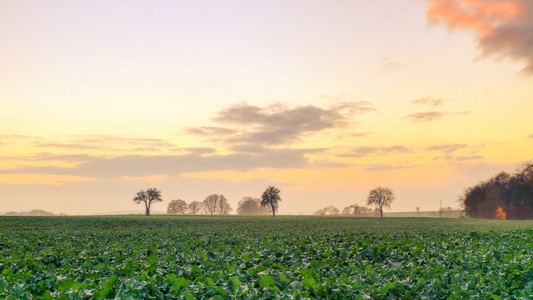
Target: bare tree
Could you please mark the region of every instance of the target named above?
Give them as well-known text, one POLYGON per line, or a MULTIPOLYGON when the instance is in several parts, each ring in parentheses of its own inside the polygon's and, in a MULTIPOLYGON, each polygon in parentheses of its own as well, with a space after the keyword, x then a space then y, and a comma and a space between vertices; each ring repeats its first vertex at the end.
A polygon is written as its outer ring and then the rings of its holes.
POLYGON ((314 212, 313 214, 315 215, 322 216, 326 214, 326 210, 323 208, 324 209, 320 209, 314 212))
POLYGON ((207 196, 203 203, 203 207, 204 211, 206 214, 217 215, 225 215, 230 213, 232 209, 229 204, 227 200, 223 195, 214 194, 207 196))
POLYGON ((332 205, 331 205, 321 209, 320 209, 314 212, 315 215, 324 215, 328 214, 329 215, 338 215, 340 212, 340 210, 336 207, 332 205))
POLYGON ((352 206, 347 206, 345 207, 344 207, 342 211, 342 215, 351 215, 353 211, 352 206))
POLYGON ((150 188, 146 190, 147 191, 142 190, 137 193, 133 200, 136 204, 140 204, 142 202, 146 203, 145 204, 145 215, 148 216, 150 215, 150 211, 151 205, 154 202, 159 202, 163 201, 161 197, 161 191, 160 191, 155 188, 150 188))
POLYGON ((261 215, 266 213, 266 212, 265 208, 261 206, 261 200, 256 198, 248 197, 249 196, 241 198, 243 199, 238 204, 237 214, 246 215, 261 215))
POLYGON ((279 197, 280 192, 281 191, 277 188, 273 186, 268 186, 262 195, 261 205, 265 207, 271 206, 270 207, 272 211, 272 216, 275 217, 276 212, 278 209, 278 204, 281 200, 280 195, 279 197))
POLYGON ((378 186, 380 187, 375 188, 372 190, 370 192, 367 199, 367 205, 374 205, 378 207, 379 209, 380 215, 382 219, 383 216, 383 207, 390 207, 390 206, 392 202, 395 198, 393 193, 391 189, 384 187, 378 186))
POLYGON ((190 203, 188 207, 188 212, 193 215, 200 214, 203 207, 203 203, 199 201, 194 201, 190 203))
POLYGON ((183 200, 179 199, 177 200, 172 200, 168 205, 167 210, 167 214, 175 214, 182 215, 187 213, 188 204, 183 200))

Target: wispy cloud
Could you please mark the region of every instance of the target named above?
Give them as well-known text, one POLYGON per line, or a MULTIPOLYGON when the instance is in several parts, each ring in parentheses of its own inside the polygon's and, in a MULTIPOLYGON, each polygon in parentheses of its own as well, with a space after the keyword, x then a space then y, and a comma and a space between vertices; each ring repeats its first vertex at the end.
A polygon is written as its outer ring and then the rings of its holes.
POLYGON ((431 111, 427 111, 429 112, 424 112, 414 113, 406 116, 404 117, 409 119, 413 122, 431 122, 443 119, 444 117, 452 115, 459 115, 468 113, 466 112, 447 112, 431 111))
POLYGON ((357 147, 353 148, 347 151, 336 155, 342 157, 362 157, 374 155, 384 155, 394 153, 408 153, 412 151, 410 148, 403 146, 394 145, 396 146, 385 146, 379 147, 365 146, 357 147))
POLYGON ((430 5, 427 10, 426 15, 430 22, 443 23, 452 28, 465 28, 473 30, 476 34, 478 46, 484 56, 496 55, 524 61, 526 65, 522 71, 527 74, 533 74, 533 1, 529 0, 430 0, 430 5))
POLYGON ((38 140, 34 142, 35 147, 46 148, 57 148, 77 150, 92 150, 96 149, 107 150, 118 150, 120 149, 138 151, 157 151, 163 149, 172 149, 176 148, 176 145, 163 139, 144 138, 132 137, 125 137, 110 135, 87 135, 85 136, 78 136, 70 137, 69 142, 44 142, 38 140))
POLYGON ((178 175, 182 173, 207 171, 228 170, 248 171, 257 168, 300 168, 309 166, 310 162, 304 155, 317 150, 309 149, 263 149, 263 153, 254 153, 218 154, 206 156, 195 154, 171 155, 124 155, 112 157, 95 156, 85 157, 85 160, 71 167, 49 166, 42 167, 38 166, 22 166, 16 169, 8 169, 0 170, 0 174, 21 174, 25 173, 38 174, 69 175, 103 178, 140 177, 158 175, 178 175))
POLYGON ((7 184, 21 185, 24 184, 33 184, 56 185, 61 185, 65 183, 94 181, 97 178, 69 175, 43 174, 23 173, 18 174, 0 174, 0 183, 7 184))
POLYGON ((441 98, 429 97, 431 96, 427 96, 413 101, 411 103, 415 104, 431 106, 438 106, 442 105, 445 100, 441 98))
POLYGON ((455 160, 460 161, 466 161, 479 160, 483 158, 483 156, 477 155, 472 155, 470 156, 460 156, 456 158, 455 159, 455 160))
POLYGON ((452 153, 458 150, 467 148, 467 145, 465 144, 445 144, 441 145, 436 145, 428 147, 427 150, 432 151, 443 151, 446 153, 452 153))
POLYGON ((528 139, 533 139, 533 134, 532 134, 528 136, 530 138, 528 139))
POLYGON ((410 168, 417 167, 417 165, 406 165, 400 164, 396 165, 392 164, 372 164, 374 165, 369 165, 364 168, 365 171, 372 172, 383 171, 387 171, 410 168))

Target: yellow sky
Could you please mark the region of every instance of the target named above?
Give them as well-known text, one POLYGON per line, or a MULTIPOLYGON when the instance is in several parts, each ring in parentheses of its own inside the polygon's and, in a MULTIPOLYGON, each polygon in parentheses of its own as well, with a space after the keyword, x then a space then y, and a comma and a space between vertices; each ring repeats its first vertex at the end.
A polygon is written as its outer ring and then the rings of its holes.
POLYGON ((495 1, 432 0, 428 1, 296 1, 255 4, 244 1, 211 1, 194 4, 184 1, 72 3, 66 0, 43 4, 20 1, 3 2, 0 7, 0 133, 0 189, 4 211, 39 208, 72 214, 84 214, 135 211, 138 207, 130 201, 138 190, 153 186, 161 188, 165 202, 154 209, 164 211, 169 200, 180 198, 188 202, 204 199, 210 193, 225 194, 234 208, 242 196, 259 196, 267 185, 274 184, 282 189, 281 213, 308 214, 327 205, 346 206, 355 203, 363 205, 369 189, 379 185, 390 186, 397 195, 392 211, 437 210, 441 198, 446 206, 453 206, 465 187, 531 160, 533 147, 532 55, 525 50, 533 44, 526 30, 507 33, 500 28, 532 28, 533 5, 523 0, 495 1))

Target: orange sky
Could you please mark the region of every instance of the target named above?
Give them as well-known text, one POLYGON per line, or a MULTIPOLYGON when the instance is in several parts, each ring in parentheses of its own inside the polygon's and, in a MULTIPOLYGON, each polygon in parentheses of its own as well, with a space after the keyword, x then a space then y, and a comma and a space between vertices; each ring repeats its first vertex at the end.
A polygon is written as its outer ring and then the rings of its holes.
POLYGON ((282 192, 281 214, 307 214, 326 206, 364 205, 369 189, 381 185, 391 187, 397 196, 391 211, 435 210, 441 205, 457 207, 456 201, 464 189, 503 170, 510 171, 532 159, 533 141, 532 98, 533 48, 533 5, 529 0, 323 1, 277 1, 258 4, 245 1, 149 1, 110 2, 101 0, 84 3, 58 0, 51 3, 13 1, 0 3, 0 119, 0 212, 40 209, 71 214, 86 214, 143 211, 131 201, 138 190, 156 186, 162 191, 164 203, 154 205, 154 211, 165 211, 169 200, 201 201, 211 193, 224 194, 235 210, 242 196, 259 197, 268 184, 278 186, 282 192))

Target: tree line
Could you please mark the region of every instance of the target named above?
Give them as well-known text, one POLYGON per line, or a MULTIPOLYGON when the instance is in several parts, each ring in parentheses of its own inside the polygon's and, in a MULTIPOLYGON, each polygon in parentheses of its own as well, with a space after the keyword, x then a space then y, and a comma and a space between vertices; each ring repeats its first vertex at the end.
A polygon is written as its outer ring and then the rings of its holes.
MULTIPOLYGON (((357 204, 346 206, 342 211, 342 215, 369 216, 379 216, 383 217, 383 208, 390 208, 390 206, 395 197, 393 191, 389 188, 380 186, 371 190, 367 198, 367 205, 372 206, 376 206, 375 209, 365 206, 361 206, 357 204)), ((331 205, 324 208, 318 210, 313 213, 316 215, 339 215, 340 211, 336 206, 331 205)))
POLYGON ((509 174, 505 172, 501 172, 491 178, 465 190, 464 194, 459 198, 459 202, 463 205, 467 216, 494 219, 529 219, 533 218, 533 163, 527 163, 513 174, 509 174))
MULTIPOLYGON (((208 215, 228 215, 233 210, 225 196, 217 194, 208 195, 203 201, 194 201, 188 204, 184 200, 178 199, 170 201, 167 207, 167 214, 182 215, 188 214, 191 215, 203 214, 208 215)), ((279 209, 280 195, 280 190, 273 186, 268 186, 263 193, 260 199, 249 197, 243 197, 238 205, 237 214, 247 214, 251 215, 266 214, 272 214, 274 217, 279 209)), ((163 201, 160 190, 154 188, 150 188, 146 190, 140 190, 132 200, 137 204, 144 203, 145 207, 145 215, 149 217, 152 204, 163 201)))

